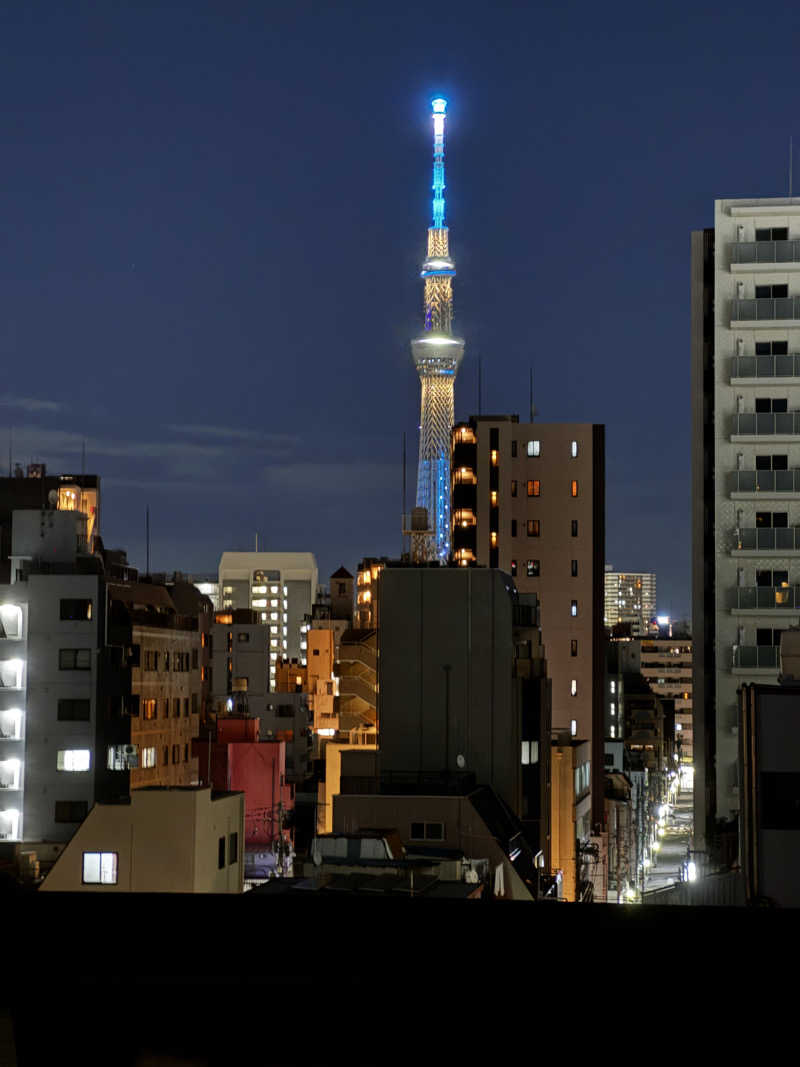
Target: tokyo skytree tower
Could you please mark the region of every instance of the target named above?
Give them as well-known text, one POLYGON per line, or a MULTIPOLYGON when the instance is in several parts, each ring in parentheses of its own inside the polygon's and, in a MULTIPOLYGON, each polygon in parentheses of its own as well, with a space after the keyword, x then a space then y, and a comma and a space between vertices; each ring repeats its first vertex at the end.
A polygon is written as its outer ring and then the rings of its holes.
POLYGON ((421 381, 421 411, 416 504, 427 509, 432 538, 430 558, 446 562, 450 553, 450 476, 451 434, 454 422, 454 384, 457 371, 463 357, 464 342, 452 336, 453 303, 452 280, 455 275, 455 265, 449 254, 448 229, 445 224, 444 135, 446 99, 437 98, 432 101, 434 136, 433 177, 433 216, 427 239, 427 255, 422 265, 421 276, 424 280, 424 333, 411 343, 413 359, 421 381))

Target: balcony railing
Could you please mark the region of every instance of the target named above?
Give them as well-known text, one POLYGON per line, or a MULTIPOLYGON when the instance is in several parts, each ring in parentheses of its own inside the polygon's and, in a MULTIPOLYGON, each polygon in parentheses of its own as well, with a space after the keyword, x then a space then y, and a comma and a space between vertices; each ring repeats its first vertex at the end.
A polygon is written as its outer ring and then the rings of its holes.
POLYGON ((741 645, 733 647, 733 667, 741 669, 777 669, 779 658, 779 646, 761 646, 741 645))
POLYGON ((732 369, 731 373, 733 378, 747 378, 800 377, 800 354, 786 354, 776 355, 735 356, 732 359, 732 369))
POLYGON ((787 470, 743 470, 731 472, 731 478, 732 492, 795 493, 800 493, 800 469, 791 469, 787 470))
POLYGON ((751 550, 772 551, 777 550, 791 552, 800 550, 800 528, 794 527, 784 527, 782 528, 741 528, 736 531, 736 550, 751 550))
POLYGON ((800 240, 789 240, 742 242, 736 243, 731 246, 731 262, 743 264, 756 263, 785 263, 800 262, 800 240))
POLYGON ((732 415, 731 435, 750 435, 754 436, 781 435, 785 436, 800 435, 800 411, 790 411, 786 412, 750 413, 741 413, 732 415))
POLYGON ((793 609, 800 608, 800 586, 780 586, 776 587, 766 586, 741 586, 736 588, 736 608, 740 610, 762 610, 793 609))
POLYGON ((796 296, 780 297, 731 300, 731 321, 785 320, 800 319, 800 297, 796 296))

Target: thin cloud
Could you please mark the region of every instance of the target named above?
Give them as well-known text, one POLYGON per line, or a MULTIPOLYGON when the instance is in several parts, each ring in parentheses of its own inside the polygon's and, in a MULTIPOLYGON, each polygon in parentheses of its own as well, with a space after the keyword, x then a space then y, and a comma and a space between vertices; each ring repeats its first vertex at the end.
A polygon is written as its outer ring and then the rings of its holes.
POLYGON ((262 475, 266 485, 272 489, 305 493, 330 493, 341 494, 383 490, 389 488, 394 492, 401 478, 399 464, 338 461, 334 463, 297 462, 266 467, 262 475))
POLYGON ((7 396, 0 396, 0 406, 15 408, 29 412, 48 411, 59 411, 63 408, 62 404, 54 401, 28 397, 7 396))
POLYGON ((248 441, 269 446, 278 445, 292 445, 297 443, 299 439, 296 435, 268 433, 263 433, 231 427, 182 424, 170 424, 167 428, 174 433, 233 440, 248 441))

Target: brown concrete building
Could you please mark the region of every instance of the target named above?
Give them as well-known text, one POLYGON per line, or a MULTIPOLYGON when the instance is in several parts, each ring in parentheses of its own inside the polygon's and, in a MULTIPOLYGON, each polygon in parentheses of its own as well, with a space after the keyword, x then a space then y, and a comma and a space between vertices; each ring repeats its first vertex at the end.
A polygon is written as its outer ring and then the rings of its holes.
POLYGON ((197 616, 179 615, 166 587, 143 583, 109 586, 110 610, 115 621, 125 620, 130 628, 131 644, 136 651, 132 660, 130 674, 131 696, 139 714, 131 716, 130 741, 137 748, 138 766, 130 771, 130 789, 146 786, 189 786, 198 783, 198 762, 191 754, 191 740, 198 735, 202 686, 200 664, 200 633, 197 616))
POLYGON ((535 593, 539 599, 541 629, 552 687, 552 725, 592 745, 592 823, 602 823, 604 802, 603 739, 605 488, 604 426, 595 424, 568 424, 520 423, 517 415, 473 417, 453 430, 452 475, 453 556, 458 562, 499 568, 512 576, 520 593, 535 593))

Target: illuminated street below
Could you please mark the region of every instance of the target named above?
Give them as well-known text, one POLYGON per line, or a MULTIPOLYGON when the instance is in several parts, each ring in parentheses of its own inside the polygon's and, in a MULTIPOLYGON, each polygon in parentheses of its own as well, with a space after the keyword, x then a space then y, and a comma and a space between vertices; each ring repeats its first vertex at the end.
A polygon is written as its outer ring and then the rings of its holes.
MULTIPOLYGON (((659 849, 655 855, 655 862, 647 872, 643 903, 648 903, 648 895, 656 891, 665 889, 681 881, 684 875, 684 865, 688 857, 693 827, 693 794, 691 788, 683 787, 679 793, 677 802, 670 810, 659 849)), ((651 897, 649 902, 658 903, 657 897, 651 897)))

